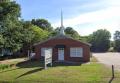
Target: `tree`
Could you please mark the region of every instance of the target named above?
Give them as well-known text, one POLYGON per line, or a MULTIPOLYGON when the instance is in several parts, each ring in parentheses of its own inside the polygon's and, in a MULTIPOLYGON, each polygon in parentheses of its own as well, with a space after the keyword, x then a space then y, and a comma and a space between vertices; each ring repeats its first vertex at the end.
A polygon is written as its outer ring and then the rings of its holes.
POLYGON ((0 35, 0 48, 3 47, 4 41, 4 39, 2 35, 0 35))
POLYGON ((53 31, 53 27, 51 25, 48 21, 49 20, 43 19, 32 19, 31 23, 43 29, 43 30, 52 31, 53 31))
POLYGON ((49 32, 40 28, 39 27, 32 24, 31 23, 30 21, 23 21, 23 27, 24 31, 22 32, 24 37, 23 40, 25 44, 28 43, 29 43, 33 44, 41 41, 47 38, 48 38, 49 32))
MULTIPOLYGON (((42 29, 40 27, 38 30, 38 27, 33 25, 30 21, 19 20, 20 16, 20 5, 15 2, 15 1, 8 0, 6 1, 0 2, 0 48, 9 50, 13 53, 16 52, 22 48, 28 48, 25 50, 30 50, 33 44, 37 42, 42 41, 42 39, 45 39, 48 35, 48 31, 46 31, 42 29)), ((46 30, 50 30, 49 28, 51 27, 50 23, 46 20, 41 19, 38 23, 42 22, 41 23, 42 28, 45 28, 46 30)))
POLYGON ((3 27, 1 23, 0 24, 0 48, 2 48, 4 43, 4 39, 2 33, 2 27, 3 27))
POLYGON ((58 27, 52 31, 50 36, 54 36, 58 34, 59 34, 60 30, 60 27, 58 27))
POLYGON ((10 0, 0 0, 0 2, 10 2, 10 0))
POLYGON ((30 44, 31 44, 33 39, 35 35, 34 36, 34 32, 32 28, 33 28, 33 26, 30 21, 22 21, 23 29, 22 33, 23 39, 22 40, 23 44, 27 44, 25 45, 30 44))
POLYGON ((3 48, 6 49, 10 49, 11 51, 15 51, 19 49, 20 49, 21 45, 22 47, 21 41, 22 35, 21 37, 22 26, 18 19, 20 16, 20 8, 19 3, 18 5, 15 1, 11 1, 7 0, 9 1, 4 1, 0 3, 0 22, 2 27, 0 27, 1 32, 0 33, 2 36, 4 40, 4 43, 3 48))
POLYGON ((32 27, 33 35, 34 33, 34 38, 32 40, 33 43, 37 43, 42 41, 48 38, 49 33, 47 32, 49 31, 42 30, 42 29, 38 27, 33 25, 32 27))
POLYGON ((22 21, 23 28, 22 35, 24 36, 22 40, 23 41, 23 45, 22 50, 24 50, 23 54, 24 52, 25 56, 28 52, 28 49, 30 53, 32 49, 32 46, 36 43, 40 42, 46 39, 46 37, 47 39, 49 34, 48 31, 46 31, 40 28, 39 27, 32 24, 31 23, 30 21, 22 21))
POLYGON ((114 40, 120 40, 120 31, 116 31, 114 35, 114 40))
POLYGON ((80 36, 79 40, 83 42, 89 43, 89 36, 80 36))
POLYGON ((91 49, 93 52, 103 52, 108 51, 108 50, 110 47, 110 40, 111 36, 110 32, 105 29, 103 29, 105 30, 101 29, 99 30, 98 30, 94 32, 92 32, 94 33, 89 36, 89 42, 92 44, 91 49))
POLYGON ((68 27, 65 29, 65 33, 75 39, 79 39, 80 37, 80 36, 77 31, 75 31, 72 27, 68 27))
POLYGON ((116 31, 114 35, 114 50, 120 52, 120 31, 116 31))

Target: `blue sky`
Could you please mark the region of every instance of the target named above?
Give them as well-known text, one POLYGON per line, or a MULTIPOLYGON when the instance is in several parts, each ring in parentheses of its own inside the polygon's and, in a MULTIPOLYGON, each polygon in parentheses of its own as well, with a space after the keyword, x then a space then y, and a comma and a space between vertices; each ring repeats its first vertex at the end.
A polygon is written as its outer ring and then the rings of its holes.
POLYGON ((72 27, 79 32, 80 35, 87 35, 98 29, 106 29, 110 31, 113 34, 115 30, 120 30, 120 0, 16 0, 21 6, 21 17, 26 20, 30 20, 34 18, 44 18, 48 20, 52 25, 55 28, 59 26, 60 26, 60 15, 61 9, 62 9, 64 16, 64 26, 66 27, 70 26, 72 27))

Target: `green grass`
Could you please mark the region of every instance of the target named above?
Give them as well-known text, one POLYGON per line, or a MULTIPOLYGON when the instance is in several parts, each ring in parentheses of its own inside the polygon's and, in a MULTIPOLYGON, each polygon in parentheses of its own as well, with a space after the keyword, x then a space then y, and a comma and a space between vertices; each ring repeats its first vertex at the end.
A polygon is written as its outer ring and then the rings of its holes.
MULTIPOLYGON (((98 61, 94 58, 92 58, 91 61, 91 63, 85 64, 71 64, 55 63, 54 62, 53 67, 50 67, 46 70, 43 69, 43 63, 41 63, 38 61, 29 61, 16 63, 16 66, 9 69, 3 70, 0 71, 0 82, 9 83, 108 83, 111 78, 111 70, 107 68, 103 65, 95 62, 98 61)), ((115 73, 115 79, 113 79, 112 83, 119 83, 120 81, 119 76, 120 78, 120 73, 116 72, 115 73)))

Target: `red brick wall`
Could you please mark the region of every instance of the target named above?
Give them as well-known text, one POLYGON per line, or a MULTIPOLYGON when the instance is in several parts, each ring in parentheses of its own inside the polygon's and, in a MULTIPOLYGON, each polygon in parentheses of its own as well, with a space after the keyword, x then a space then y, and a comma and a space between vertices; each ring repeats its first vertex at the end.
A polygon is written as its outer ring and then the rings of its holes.
POLYGON ((52 47, 53 49, 53 60, 58 60, 58 49, 54 47, 57 45, 65 45, 66 46, 64 50, 64 60, 67 61, 82 62, 80 61, 85 62, 86 62, 90 60, 90 46, 87 45, 81 42, 71 39, 52 39, 50 40, 45 42, 37 45, 35 46, 35 50, 36 56, 35 57, 36 59, 40 59, 41 55, 41 48, 44 47, 52 47), (70 57, 70 48, 72 47, 82 47, 83 49, 83 57, 70 57))

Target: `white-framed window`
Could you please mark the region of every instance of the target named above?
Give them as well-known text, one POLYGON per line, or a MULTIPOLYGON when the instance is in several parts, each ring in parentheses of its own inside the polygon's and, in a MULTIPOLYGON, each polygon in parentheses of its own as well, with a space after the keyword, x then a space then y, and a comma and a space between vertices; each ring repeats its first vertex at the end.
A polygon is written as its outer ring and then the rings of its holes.
POLYGON ((73 47, 71 48, 70 49, 70 56, 73 57, 83 57, 83 48, 79 47, 73 47))
POLYGON ((41 56, 50 55, 51 57, 52 53, 52 48, 50 47, 46 48, 41 48, 41 56))

